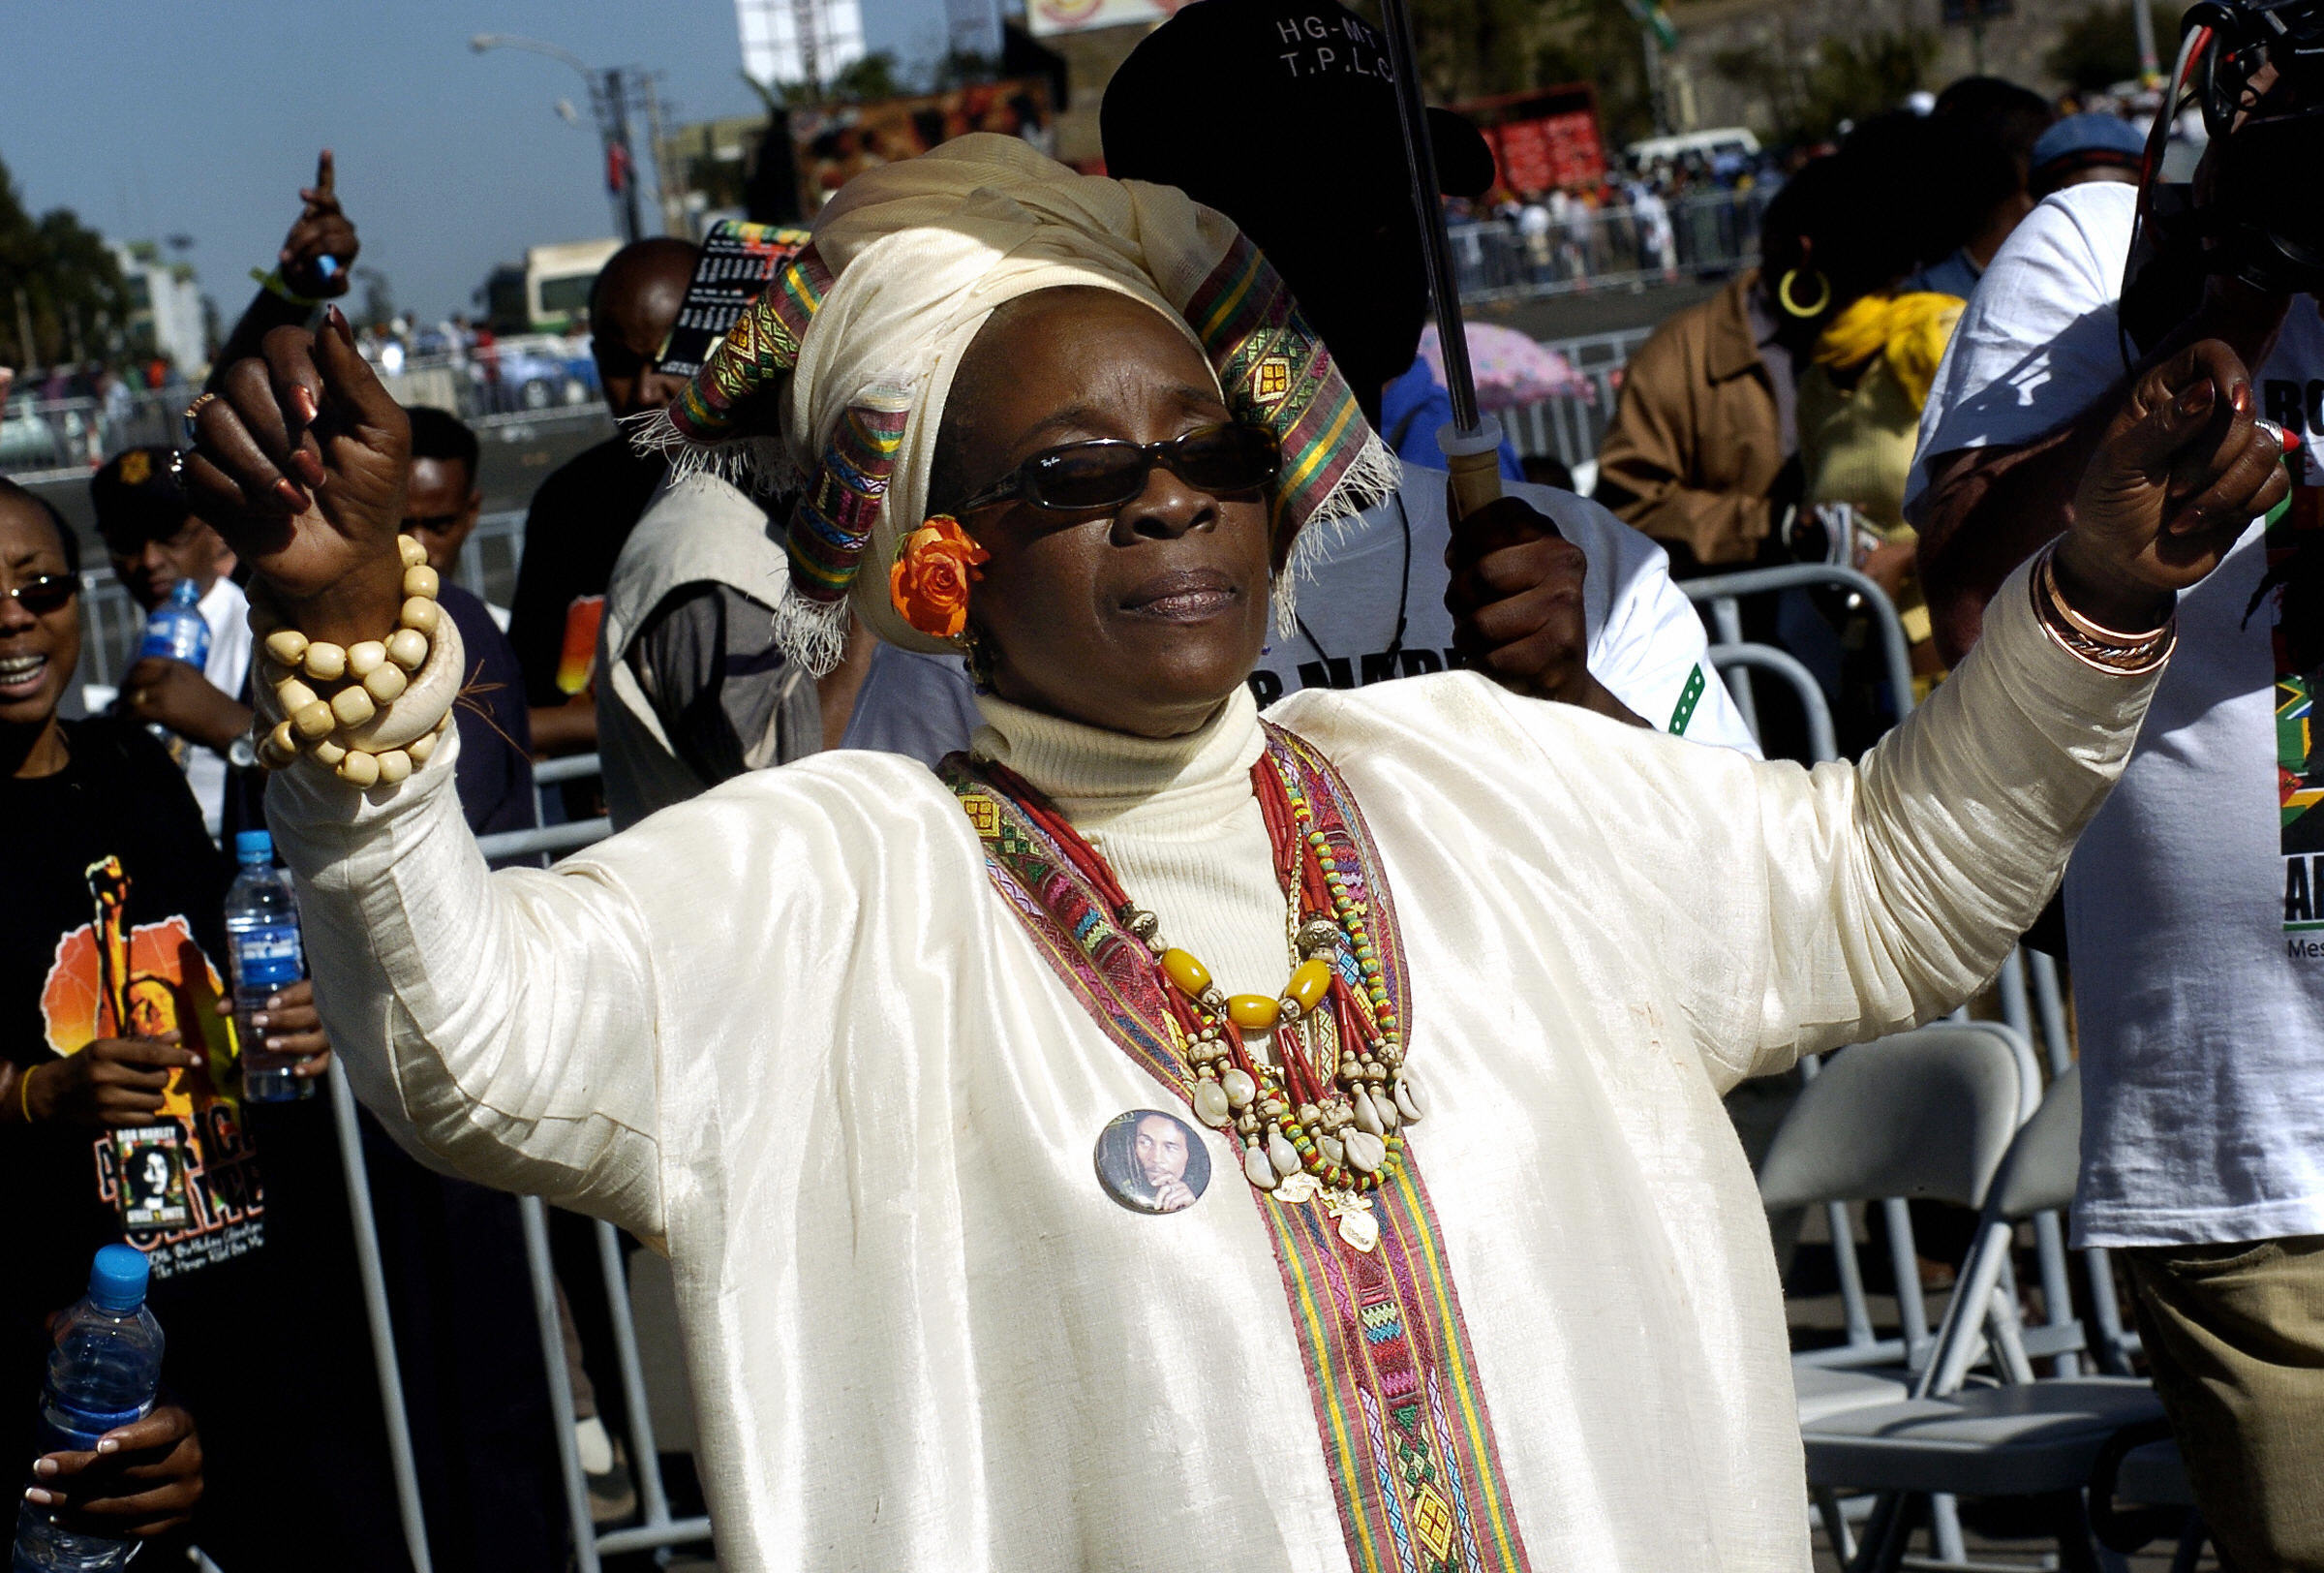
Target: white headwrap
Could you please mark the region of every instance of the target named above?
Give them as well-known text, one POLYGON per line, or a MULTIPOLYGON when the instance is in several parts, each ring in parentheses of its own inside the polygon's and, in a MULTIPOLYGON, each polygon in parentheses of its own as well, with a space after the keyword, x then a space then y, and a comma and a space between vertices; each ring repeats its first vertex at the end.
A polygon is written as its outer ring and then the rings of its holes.
POLYGON ((889 601, 887 571, 903 538, 923 522, 936 439, 953 378, 978 330, 995 308, 1022 295, 1069 285, 1107 289, 1146 302, 1183 329, 1210 365, 1229 409, 1276 430, 1285 461, 1273 503, 1278 533, 1357 512, 1393 492, 1396 467, 1271 269, 1227 219, 1171 188, 1079 175, 1012 138, 979 134, 854 176, 818 214, 810 245, 713 354, 676 406, 640 420, 639 446, 672 452, 675 464, 806 489, 791 525, 792 586, 777 629, 787 651, 820 672, 836 662, 844 632, 842 596, 880 637, 921 651, 953 647, 907 625, 889 601), (780 397, 780 447, 751 440, 751 406, 762 393, 780 397))

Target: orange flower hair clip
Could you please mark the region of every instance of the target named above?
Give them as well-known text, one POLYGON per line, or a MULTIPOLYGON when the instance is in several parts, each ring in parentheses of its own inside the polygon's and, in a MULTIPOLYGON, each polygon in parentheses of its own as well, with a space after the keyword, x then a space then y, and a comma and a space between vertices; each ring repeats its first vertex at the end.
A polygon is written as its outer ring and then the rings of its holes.
POLYGON ((976 569, 990 557, 951 515, 934 515, 905 538, 890 571, 891 603, 907 624, 918 632, 939 639, 956 639, 966 626, 966 606, 971 583, 982 577, 976 569))

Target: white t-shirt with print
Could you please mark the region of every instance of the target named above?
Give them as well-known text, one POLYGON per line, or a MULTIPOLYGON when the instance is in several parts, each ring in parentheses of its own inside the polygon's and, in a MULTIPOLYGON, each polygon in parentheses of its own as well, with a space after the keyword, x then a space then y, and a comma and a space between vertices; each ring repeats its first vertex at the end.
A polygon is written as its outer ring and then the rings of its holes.
MULTIPOLYGON (((1351 519, 1299 585, 1296 604, 1302 629, 1288 637, 1271 637, 1249 681, 1261 707, 1306 687, 1352 688, 1458 665, 1445 595, 1449 577, 1444 559, 1450 530, 1444 473, 1408 464, 1398 496, 1351 519)), ((1547 515, 1587 559, 1583 597, 1590 670, 1617 697, 1656 727, 1757 755, 1758 751, 1725 687, 1705 662, 1705 632, 1691 603, 1670 580, 1664 549, 1592 502, 1550 488, 1505 481, 1505 490, 1547 515)), ((964 747, 981 722, 962 662, 957 657, 918 655, 884 645, 877 650, 851 716, 842 746, 905 754, 930 763, 964 747)))
MULTIPOLYGON (((249 604, 244 592, 228 577, 222 574, 196 605, 211 633, 204 672, 207 682, 229 696, 239 700, 250 664, 254 641, 248 623, 249 604)), ((188 784, 201 809, 205 826, 214 837, 221 833, 228 764, 223 756, 199 744, 189 744, 186 758, 188 784)))
MULTIPOLYGON (((2180 601, 2180 646, 2157 691, 2129 768, 2080 842, 2066 877, 2066 917, 2083 1064, 2083 1168, 2074 1216, 2079 1243, 2108 1246, 2228 1243, 2324 1232, 2324 907, 2316 904, 2324 814, 2286 826, 2287 792, 2279 784, 2275 597, 2253 603, 2268 564, 2256 523, 2215 573, 2180 601)), ((2115 319, 2137 197, 2133 186, 2094 182, 2052 195, 2012 234, 1984 275, 1955 333, 1922 417, 1920 457, 1983 446, 2018 446, 2060 428, 2125 377, 2115 319)), ((2315 441, 2324 434, 2324 332, 2312 299, 2295 299, 2276 349, 2254 377, 2262 412, 2315 441)), ((1916 463, 1911 493, 1926 484, 1916 463)))

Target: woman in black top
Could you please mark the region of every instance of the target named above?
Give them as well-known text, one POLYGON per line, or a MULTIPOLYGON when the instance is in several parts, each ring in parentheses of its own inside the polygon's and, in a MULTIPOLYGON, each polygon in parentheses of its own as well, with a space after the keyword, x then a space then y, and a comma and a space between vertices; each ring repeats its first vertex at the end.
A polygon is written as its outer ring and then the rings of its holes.
MULTIPOLYGON (((153 1273, 148 1301, 169 1339, 164 1373, 172 1401, 119 1434, 111 1456, 58 1455, 35 1465, 30 1489, 113 1533, 191 1535, 228 1568, 314 1565, 316 1532, 354 1532, 395 1546, 394 1519, 347 1455, 360 1443, 368 1364, 328 1112, 321 1101, 260 1109, 241 1104, 237 1043, 220 1000, 228 991, 222 908, 230 871, 207 836, 182 775, 145 728, 127 719, 60 720, 56 710, 79 657, 76 551, 70 532, 44 502, 0 479, 0 819, 12 827, 0 921, 0 1179, 9 1270, 0 1276, 0 1432, 31 1422, 47 1346, 44 1320, 80 1296, 95 1249, 121 1240, 145 1251, 153 1273)), ((328 1063, 308 984, 299 983, 270 1014, 269 1034, 315 1075, 328 1063)))

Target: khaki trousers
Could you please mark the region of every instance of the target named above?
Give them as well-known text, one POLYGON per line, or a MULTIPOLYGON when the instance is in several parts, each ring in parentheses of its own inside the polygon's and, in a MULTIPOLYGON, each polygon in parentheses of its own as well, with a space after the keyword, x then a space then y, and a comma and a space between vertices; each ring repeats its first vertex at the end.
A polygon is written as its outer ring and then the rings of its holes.
POLYGON ((2324 1572, 2324 1236, 2217 1245, 2143 1248, 2119 1251, 2135 1281, 2137 1317, 2156 1387, 2174 1428, 2197 1500, 2224 1561, 2236 1573, 2324 1572))

